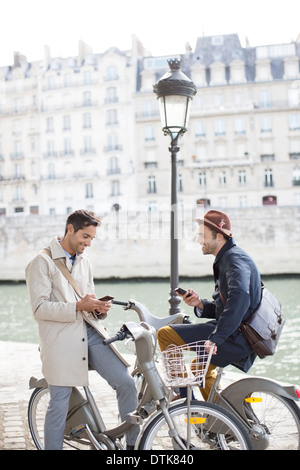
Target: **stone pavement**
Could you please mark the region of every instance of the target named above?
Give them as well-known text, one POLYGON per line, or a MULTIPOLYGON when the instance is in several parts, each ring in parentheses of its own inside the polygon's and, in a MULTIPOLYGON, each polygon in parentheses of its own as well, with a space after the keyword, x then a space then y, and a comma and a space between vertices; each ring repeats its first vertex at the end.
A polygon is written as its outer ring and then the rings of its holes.
MULTIPOLYGON (((41 363, 37 345, 24 343, 4 342, 0 341, 0 450, 34 450, 36 449, 30 435, 27 417, 27 408, 30 397, 33 390, 29 390, 29 380, 31 376, 42 378, 41 367, 41 363)), ((108 426, 117 424, 118 414, 117 402, 115 397, 115 393, 107 383, 95 372, 90 372, 90 387, 100 408, 104 421, 108 426)), ((134 360, 134 356, 124 355, 129 363, 133 364, 134 360)))

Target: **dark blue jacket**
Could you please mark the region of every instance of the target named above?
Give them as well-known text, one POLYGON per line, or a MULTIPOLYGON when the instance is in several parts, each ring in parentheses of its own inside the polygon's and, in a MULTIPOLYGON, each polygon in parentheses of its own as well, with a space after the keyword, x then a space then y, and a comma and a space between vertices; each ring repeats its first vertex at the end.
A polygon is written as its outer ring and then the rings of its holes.
POLYGON ((224 367, 231 364, 246 372, 250 369, 256 357, 248 342, 239 330, 240 323, 247 319, 259 304, 261 296, 261 282, 259 273, 253 260, 241 249, 235 245, 233 239, 229 239, 216 256, 213 268, 214 273, 215 289, 212 302, 202 298, 204 306, 203 312, 197 308, 193 309, 197 317, 212 319, 206 323, 172 325, 172 327, 186 343, 209 339, 217 345, 217 354, 212 356, 211 362, 216 366, 224 367))
MULTIPOLYGON (((248 254, 243 250, 236 246, 233 239, 229 239, 216 256, 213 266, 215 289, 212 302, 203 299, 204 309, 201 317, 215 319, 215 328, 208 338, 218 346, 218 354, 221 364, 233 364, 246 372, 251 366, 256 356, 239 330, 239 325, 249 317, 259 304, 261 296, 261 281, 259 272, 254 262, 248 254)), ((213 357, 212 363, 216 362, 213 357)))

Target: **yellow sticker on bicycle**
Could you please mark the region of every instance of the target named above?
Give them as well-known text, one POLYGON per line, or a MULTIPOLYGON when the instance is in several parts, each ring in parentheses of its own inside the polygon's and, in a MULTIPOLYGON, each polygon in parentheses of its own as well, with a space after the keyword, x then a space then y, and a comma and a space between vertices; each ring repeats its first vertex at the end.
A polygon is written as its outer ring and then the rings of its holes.
MULTIPOLYGON (((200 417, 191 417, 190 420, 190 424, 202 424, 206 422, 206 418, 200 417)), ((186 424, 187 423, 187 419, 185 419, 186 424)))
POLYGON ((251 403, 255 403, 262 402, 263 399, 258 397, 247 397, 249 398, 245 398, 245 402, 251 403))

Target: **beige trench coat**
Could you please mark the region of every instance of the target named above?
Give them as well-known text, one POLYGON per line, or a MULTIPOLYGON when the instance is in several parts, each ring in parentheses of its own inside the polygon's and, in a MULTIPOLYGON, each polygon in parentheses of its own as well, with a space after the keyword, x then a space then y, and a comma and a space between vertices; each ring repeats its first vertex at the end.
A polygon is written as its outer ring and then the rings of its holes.
MULTIPOLYGON (((99 333, 103 337, 107 337, 106 331, 99 320, 94 319, 93 315, 84 311, 76 312, 76 303, 79 299, 73 288, 49 256, 41 252, 27 265, 25 273, 33 314, 39 328, 40 352, 42 363, 42 369, 44 376, 50 385, 65 386, 79 386, 88 385, 88 352, 86 322, 90 323, 99 333)), ((60 258, 68 268, 78 285, 83 295, 94 292, 94 284, 90 261, 85 254, 77 256, 73 266, 57 239, 56 237, 51 242, 49 248, 53 259, 60 258)), ((112 344, 111 346, 124 363, 129 366, 112 344)))

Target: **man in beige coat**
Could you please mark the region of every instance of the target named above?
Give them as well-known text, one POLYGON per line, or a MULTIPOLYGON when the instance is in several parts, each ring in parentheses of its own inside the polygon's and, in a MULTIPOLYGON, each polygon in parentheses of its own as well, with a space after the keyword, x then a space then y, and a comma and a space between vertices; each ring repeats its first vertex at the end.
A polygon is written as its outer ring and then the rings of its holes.
MULTIPOLYGON (((107 337, 106 332, 100 322, 100 317, 106 315, 111 306, 111 302, 98 300, 94 292, 94 285, 91 264, 84 252, 95 237, 100 220, 95 214, 89 211, 79 210, 70 215, 66 222, 65 234, 62 239, 54 238, 46 249, 37 254, 26 268, 26 278, 33 314, 39 328, 40 348, 43 374, 48 382, 50 393, 50 401, 45 420, 45 450, 62 450, 65 423, 72 386, 88 385, 88 367, 89 363, 116 391, 121 419, 125 420, 127 415, 137 407, 136 391, 133 379, 129 375, 126 363, 114 347, 103 346, 103 339, 107 337), (68 269, 81 292, 75 291, 56 263, 61 263, 68 269)), ((133 448, 139 429, 136 425, 127 435, 127 448, 133 448)))

